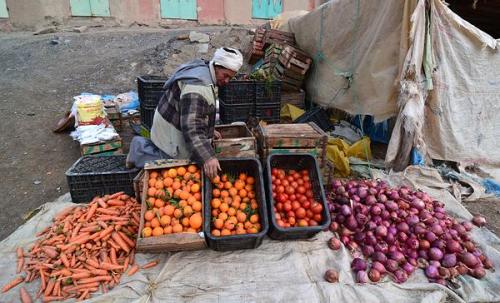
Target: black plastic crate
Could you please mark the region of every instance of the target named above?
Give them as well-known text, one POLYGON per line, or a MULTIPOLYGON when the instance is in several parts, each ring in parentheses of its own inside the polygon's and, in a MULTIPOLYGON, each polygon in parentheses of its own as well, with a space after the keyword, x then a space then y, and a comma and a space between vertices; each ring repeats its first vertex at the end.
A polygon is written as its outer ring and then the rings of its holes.
POLYGON ((167 77, 146 75, 147 76, 141 76, 137 78, 138 92, 139 99, 141 105, 149 107, 157 107, 159 100, 162 95, 164 91, 163 87, 165 83, 168 79, 167 77))
POLYGON ((275 80, 277 81, 269 82, 261 81, 257 81, 255 85, 255 99, 256 105, 273 103, 274 104, 281 104, 281 81, 275 80))
POLYGON ((154 114, 156 110, 156 107, 153 107, 141 106, 140 112, 140 116, 141 122, 147 129, 151 130, 153 122, 154 114))
POLYGON ((276 153, 268 156, 266 166, 266 188, 268 196, 269 230, 269 235, 272 239, 281 240, 303 239, 310 238, 330 225, 331 221, 323 186, 321 176, 315 157, 309 154, 294 154, 276 153), (318 226, 306 227, 299 227, 283 228, 277 225, 274 213, 274 200, 272 197, 272 179, 271 172, 272 168, 277 168, 287 170, 308 170, 313 190, 314 199, 323 205, 323 209, 322 213, 323 221, 318 226))
POLYGON ((280 115, 281 107, 280 103, 270 103, 266 104, 260 104, 262 105, 257 104, 255 110, 255 117, 259 120, 265 121, 269 123, 279 123, 280 121, 280 115))
MULTIPOLYGON (((260 232, 256 234, 234 235, 217 237, 211 236, 211 219, 206 219, 204 223, 205 236, 208 246, 212 249, 219 251, 226 251, 244 249, 250 249, 257 248, 261 244, 264 237, 267 233, 269 228, 266 197, 264 187, 262 166, 258 160, 253 158, 226 158, 224 159, 218 159, 223 172, 237 177, 241 173, 245 173, 255 178, 255 188, 256 198, 259 204, 259 213, 260 223, 262 228, 260 232)), ((204 217, 211 218, 212 184, 208 177, 204 179, 205 196, 204 217)))
POLYGON ((96 196, 111 194, 122 191, 129 195, 134 196, 133 180, 139 171, 137 168, 131 169, 126 169, 126 155, 116 155, 114 156, 85 156, 76 161, 66 172, 66 176, 73 203, 85 203, 89 202, 96 196))
POLYGON ((219 95, 221 101, 222 101, 227 105, 236 105, 255 104, 255 90, 256 85, 255 81, 247 80, 232 80, 226 85, 220 88, 219 95))
POLYGON ((295 120, 294 123, 302 123, 313 122, 324 131, 328 131, 332 129, 333 129, 333 125, 330 121, 330 119, 328 113, 323 109, 319 107, 310 110, 306 112, 295 120))
POLYGON ((225 124, 229 124, 238 121, 247 122, 249 118, 255 116, 255 105, 251 103, 234 105, 230 104, 227 104, 220 99, 219 106, 219 112, 221 121, 225 124))

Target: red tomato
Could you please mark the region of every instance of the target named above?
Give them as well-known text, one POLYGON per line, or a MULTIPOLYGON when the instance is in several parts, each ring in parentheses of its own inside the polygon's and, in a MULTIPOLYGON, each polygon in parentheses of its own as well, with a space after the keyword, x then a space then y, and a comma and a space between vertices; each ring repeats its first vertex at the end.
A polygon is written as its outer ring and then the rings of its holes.
POLYGON ((292 211, 288 211, 287 214, 287 218, 295 217, 296 216, 295 212, 291 210, 292 211))
POLYGON ((295 217, 291 217, 288 219, 288 223, 292 226, 294 226, 296 222, 296 221, 295 217))
POLYGON ((318 226, 318 222, 316 222, 316 221, 311 219, 309 222, 309 226, 318 226))
POLYGON ((322 221, 322 217, 321 214, 316 214, 313 216, 313 220, 317 222, 321 222, 322 221))
POLYGON ((300 174, 295 172, 294 174, 293 172, 293 177, 296 181, 297 180, 301 178, 300 174))
POLYGON ((278 194, 277 198, 278 202, 284 203, 287 199, 288 198, 284 195, 286 194, 278 194))
POLYGON ((285 191, 285 187, 281 185, 280 185, 276 187, 276 192, 279 193, 284 193, 285 191))
POLYGON ((287 176, 288 183, 289 182, 291 183, 294 182, 294 178, 293 177, 289 175, 290 176, 287 176))
POLYGON ((275 207, 278 211, 282 211, 283 207, 283 204, 281 202, 277 202, 275 207))
POLYGON ((302 207, 307 210, 308 209, 310 209, 311 205, 311 204, 307 199, 306 197, 306 202, 305 200, 302 204, 302 207))
POLYGON ((280 214, 279 213, 275 213, 275 216, 276 220, 281 220, 282 219, 280 214))
POLYGON ((283 210, 287 212, 290 212, 288 211, 292 210, 292 206, 291 205, 288 201, 284 203, 283 206, 283 210))
POLYGON ((307 227, 309 225, 307 221, 303 219, 302 219, 297 222, 298 224, 298 226, 303 227, 307 227))
POLYGON ((273 207, 273 208, 274 213, 278 212, 277 211, 276 207, 273 207))
POLYGON ((303 195, 299 195, 301 196, 298 196, 298 201, 303 204, 306 202, 307 202, 307 197, 303 195))
POLYGON ((312 209, 308 209, 307 211, 306 209, 306 217, 310 219, 313 218, 314 214, 311 210, 312 209))
POLYGON ((296 201, 297 199, 297 198, 295 194, 292 194, 289 196, 289 200, 292 202, 296 201))
POLYGON ((310 190, 312 187, 312 185, 308 182, 304 182, 304 184, 303 185, 306 190, 310 190))
POLYGON ((300 173, 304 176, 308 176, 309 174, 307 170, 302 170, 300 173))
POLYGON ((286 223, 285 226, 286 228, 290 228, 292 226, 288 223, 286 223))
POLYGON ((323 208, 323 207, 320 203, 316 202, 314 202, 311 204, 311 208, 312 212, 316 214, 320 214, 322 212, 323 208))
POLYGON ((291 199, 289 200, 293 201, 291 205, 292 205, 292 208, 294 211, 301 207, 301 204, 297 201, 295 201, 291 199))
POLYGON ((304 182, 308 183, 310 181, 310 177, 308 175, 304 175, 303 178, 304 182))
POLYGON ((301 179, 298 179, 297 181, 298 185, 303 185, 304 183, 305 182, 301 179))
POLYGON ((296 217, 300 219, 302 219, 306 217, 306 210, 303 208, 301 207, 296 210, 295 211, 296 217))
POLYGON ((272 190, 273 192, 276 191, 276 185, 274 184, 272 184, 272 190))
POLYGON ((298 186, 297 188, 297 192, 301 194, 305 194, 306 192, 306 190, 304 186, 298 186))
POLYGON ((288 185, 285 189, 285 192, 290 195, 293 194, 294 194, 295 190, 293 187, 289 186, 288 185))
POLYGON ((298 186, 298 183, 294 181, 290 183, 290 186, 294 188, 295 190, 298 186))
POLYGON ((286 180, 282 180, 281 182, 281 186, 282 185, 286 187, 289 186, 289 182, 286 180))
POLYGON ((283 227, 285 227, 285 223, 281 220, 277 220, 276 222, 278 226, 283 227))
POLYGON ((276 186, 281 185, 281 180, 279 179, 277 179, 272 183, 276 185, 276 186))
POLYGON ((273 174, 271 175, 276 175, 278 173, 278 169, 276 168, 272 168, 271 173, 273 174))
POLYGON ((311 198, 313 197, 313 192, 311 190, 307 190, 306 193, 306 197, 311 198))

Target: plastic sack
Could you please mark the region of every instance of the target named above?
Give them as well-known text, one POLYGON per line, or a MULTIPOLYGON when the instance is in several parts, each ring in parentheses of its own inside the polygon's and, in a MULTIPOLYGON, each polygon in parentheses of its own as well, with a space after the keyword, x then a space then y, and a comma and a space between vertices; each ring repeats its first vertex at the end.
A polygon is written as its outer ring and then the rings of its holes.
POLYGON ((341 138, 336 138, 330 137, 328 141, 327 152, 327 159, 334 164, 335 170, 335 174, 344 177, 350 175, 351 171, 349 161, 349 157, 354 157, 366 160, 370 160, 372 158, 370 144, 371 142, 369 137, 365 137, 351 145, 341 138))
POLYGON ((347 157, 354 157, 366 160, 370 160, 372 158, 370 145, 371 141, 369 137, 365 137, 351 145, 348 149, 346 153, 347 157))
POLYGON ((291 121, 295 121, 298 117, 302 116, 305 112, 305 111, 291 104, 286 104, 281 108, 280 117, 280 118, 285 119, 290 119, 291 121))
POLYGON ((138 109, 140 105, 139 98, 137 92, 133 91, 128 92, 120 94, 115 97, 114 100, 119 106, 120 110, 120 112, 125 113, 131 110, 136 110, 138 109))
POLYGON ((348 157, 346 157, 345 153, 339 149, 339 146, 335 145, 330 145, 330 143, 327 147, 327 153, 326 151, 327 160, 333 163, 334 164, 335 174, 344 177, 349 176, 351 171, 350 172, 350 167, 348 157))

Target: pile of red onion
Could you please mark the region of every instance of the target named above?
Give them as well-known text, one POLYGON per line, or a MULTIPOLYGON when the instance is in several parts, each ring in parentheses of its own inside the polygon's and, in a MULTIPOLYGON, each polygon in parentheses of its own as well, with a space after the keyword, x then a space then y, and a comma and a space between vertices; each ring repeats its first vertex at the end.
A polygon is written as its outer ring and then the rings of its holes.
MULTIPOLYGON (((334 180, 329 198, 329 206, 332 217, 330 230, 338 233, 341 242, 355 254, 351 265, 358 283, 377 282, 385 275, 389 275, 396 283, 404 283, 417 268, 422 268, 430 281, 442 284, 460 275, 468 274, 479 279, 486 275, 485 269, 493 268, 492 262, 473 243, 468 233, 472 228, 472 222, 460 222, 446 214, 443 203, 434 200, 422 191, 413 191, 406 187, 395 189, 388 188, 386 182, 370 180, 349 181, 345 182, 334 180)), ((332 239, 328 245, 333 249, 338 248, 332 239)))

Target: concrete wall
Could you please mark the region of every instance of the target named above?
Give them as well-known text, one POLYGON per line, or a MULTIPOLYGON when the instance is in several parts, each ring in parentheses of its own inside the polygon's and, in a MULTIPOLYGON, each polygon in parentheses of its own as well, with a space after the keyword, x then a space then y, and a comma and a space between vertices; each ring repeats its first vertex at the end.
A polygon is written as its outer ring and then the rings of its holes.
MULTIPOLYGON (((50 24, 54 20, 60 23, 64 23, 72 18, 70 6, 70 0, 6 0, 9 11, 9 21, 14 27, 24 29, 32 29, 50 24)), ((252 19, 252 0, 197 0, 198 6, 198 22, 201 24, 237 24, 258 25, 266 22, 266 20, 258 19, 252 19)), ((111 17, 122 24, 128 24, 135 22, 148 24, 152 26, 156 26, 161 22, 170 22, 170 20, 160 19, 160 0, 109 0, 111 17)), ((283 11, 302 10, 310 10, 324 2, 324 0, 283 0, 283 11)))
POLYGON ((128 24, 135 22, 147 24, 157 24, 160 20, 160 4, 159 0, 109 0, 110 10, 111 16, 115 18, 119 23, 128 24))
POLYGON ((225 24, 224 7, 224 0, 197 0, 198 12, 197 10, 198 20, 201 24, 225 24))

